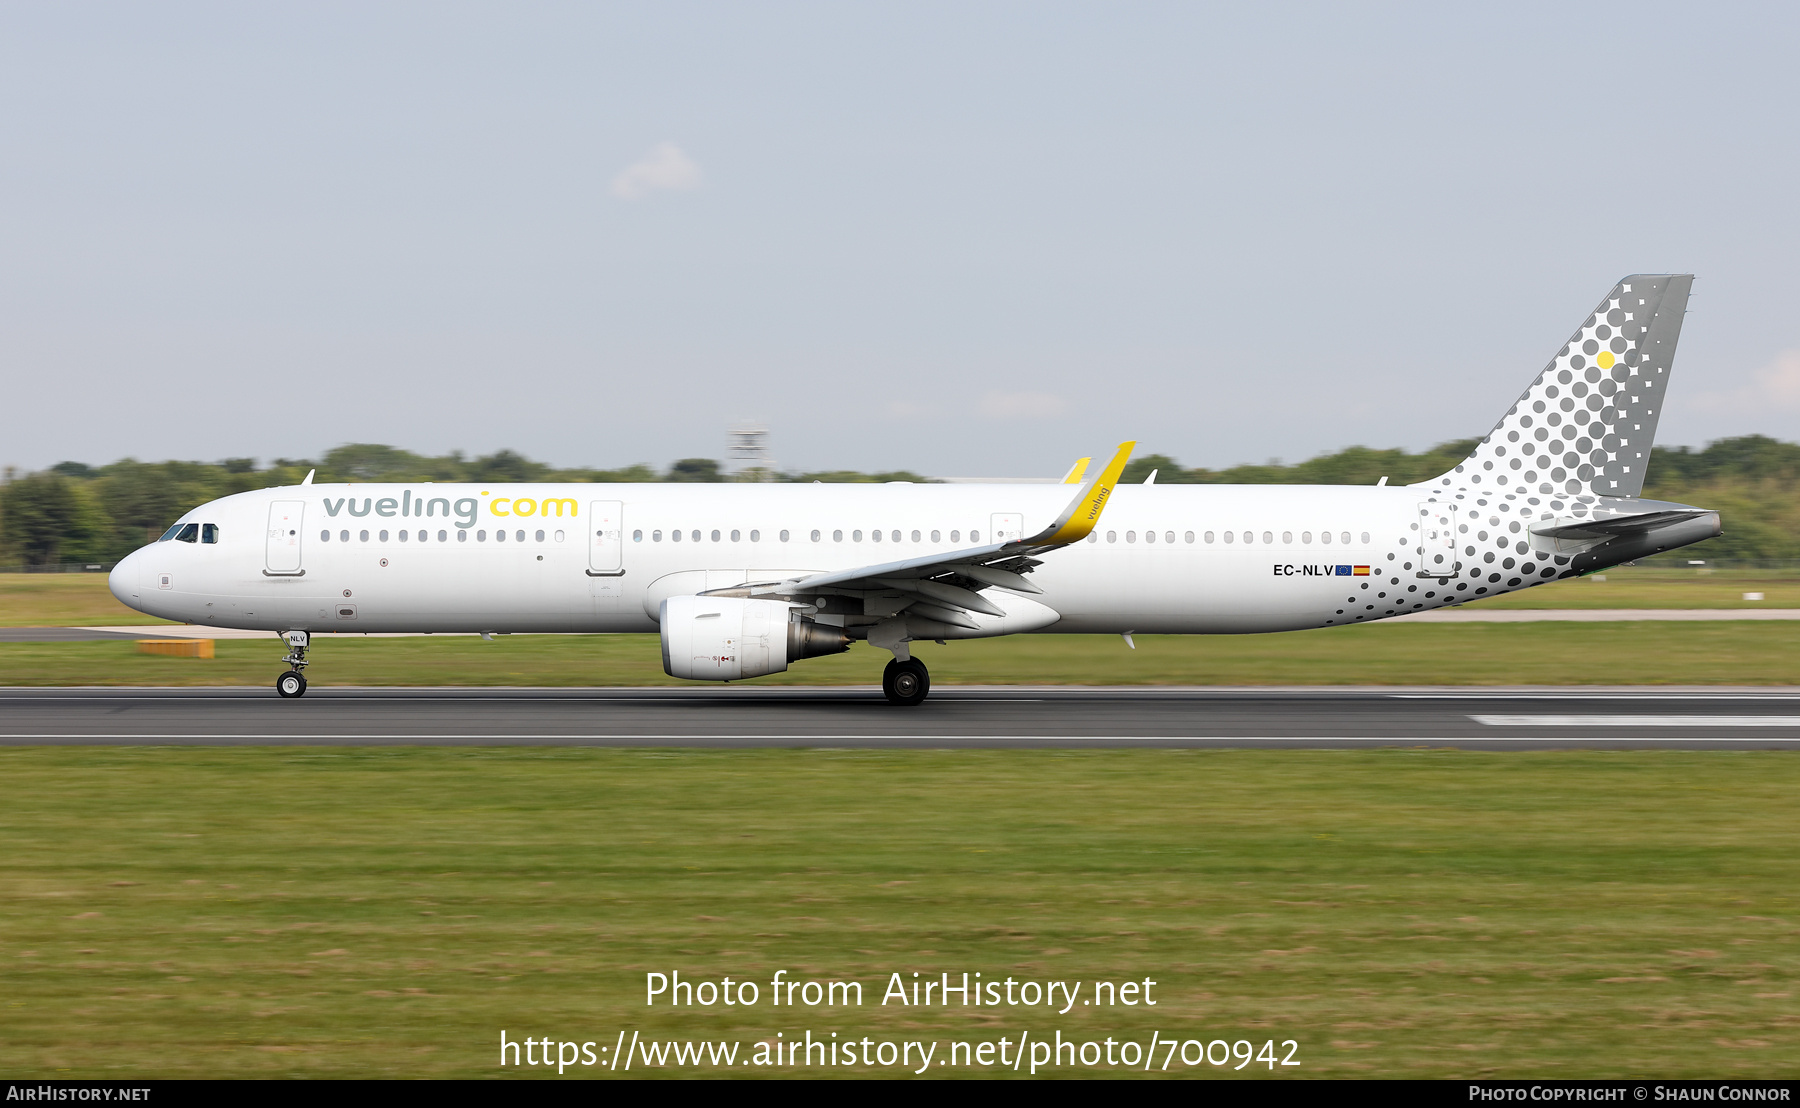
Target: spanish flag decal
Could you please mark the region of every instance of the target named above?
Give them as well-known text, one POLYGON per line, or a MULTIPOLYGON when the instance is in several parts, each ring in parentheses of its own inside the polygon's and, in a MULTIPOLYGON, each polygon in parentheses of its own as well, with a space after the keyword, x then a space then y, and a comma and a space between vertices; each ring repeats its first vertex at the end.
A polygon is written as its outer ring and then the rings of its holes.
POLYGON ((1367 565, 1360 565, 1352 567, 1352 576, 1369 576, 1371 567, 1367 565))

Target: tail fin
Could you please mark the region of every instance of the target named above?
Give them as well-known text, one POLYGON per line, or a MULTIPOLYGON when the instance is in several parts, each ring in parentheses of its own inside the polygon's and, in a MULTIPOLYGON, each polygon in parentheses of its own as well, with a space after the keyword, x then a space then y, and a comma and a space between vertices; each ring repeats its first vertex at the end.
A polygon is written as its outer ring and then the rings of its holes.
POLYGON ((1495 493, 1634 497, 1640 495, 1693 278, 1690 273, 1626 276, 1614 287, 1472 454, 1452 471, 1420 485, 1429 488, 1464 487, 1495 493))

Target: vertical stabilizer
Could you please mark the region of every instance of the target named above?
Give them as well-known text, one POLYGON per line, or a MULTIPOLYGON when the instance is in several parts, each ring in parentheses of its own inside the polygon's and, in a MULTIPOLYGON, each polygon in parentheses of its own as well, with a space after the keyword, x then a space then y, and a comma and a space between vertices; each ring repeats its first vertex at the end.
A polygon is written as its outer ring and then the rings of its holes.
POLYGON ((1452 471, 1420 485, 1427 487, 1469 487, 1490 492, 1635 497, 1641 493, 1693 277, 1686 274, 1635 275, 1622 278, 1472 454, 1452 471))

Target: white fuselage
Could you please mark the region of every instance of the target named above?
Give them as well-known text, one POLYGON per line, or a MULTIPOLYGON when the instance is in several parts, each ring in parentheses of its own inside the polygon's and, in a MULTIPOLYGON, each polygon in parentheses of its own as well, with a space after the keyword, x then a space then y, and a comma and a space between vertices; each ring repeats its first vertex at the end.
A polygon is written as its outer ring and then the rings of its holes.
MULTIPOLYGON (((113 571, 112 589, 125 604, 158 617, 223 627, 312 632, 654 632, 659 602, 670 596, 896 561, 1033 534, 1066 507, 1073 487, 1047 484, 466 484, 292 486, 233 495, 197 508, 182 521, 216 525, 216 542, 160 541, 131 554, 113 571)), ((1046 554, 1029 580, 1044 591, 1029 601, 1055 610, 1025 629, 1060 632, 1245 633, 1344 625, 1510 591, 1549 579, 1555 543, 1533 537, 1508 507, 1463 505, 1453 578, 1420 577, 1422 490, 1408 487, 1138 485, 1117 487, 1092 537, 1046 554)))

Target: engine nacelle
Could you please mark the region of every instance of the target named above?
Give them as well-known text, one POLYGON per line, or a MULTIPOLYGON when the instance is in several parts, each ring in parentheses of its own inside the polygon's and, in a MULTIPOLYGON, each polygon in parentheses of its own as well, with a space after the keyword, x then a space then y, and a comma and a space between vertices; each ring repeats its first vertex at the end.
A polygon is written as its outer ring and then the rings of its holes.
POLYGON ((686 595, 666 598, 659 607, 664 670, 673 677, 698 680, 736 680, 785 671, 790 661, 847 651, 851 640, 840 629, 794 619, 791 604, 778 601, 686 595))

